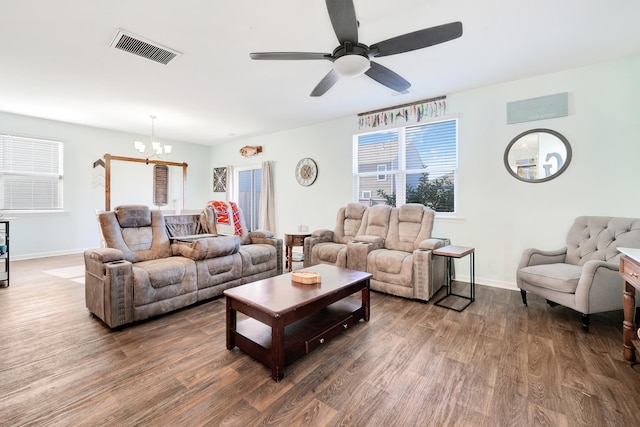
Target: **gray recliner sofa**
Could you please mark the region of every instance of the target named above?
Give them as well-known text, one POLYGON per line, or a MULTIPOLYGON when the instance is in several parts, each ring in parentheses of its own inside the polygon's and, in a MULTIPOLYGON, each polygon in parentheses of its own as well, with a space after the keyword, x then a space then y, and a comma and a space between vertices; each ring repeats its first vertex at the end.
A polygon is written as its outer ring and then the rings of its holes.
POLYGON ((319 263, 332 264, 371 273, 370 286, 372 290, 412 299, 427 301, 444 285, 444 257, 433 256, 432 251, 449 243, 448 239, 432 238, 432 234, 435 212, 421 204, 406 204, 399 207, 393 207, 386 205, 376 205, 369 207, 357 204, 350 204, 345 208, 341 208, 338 213, 336 228, 334 232, 327 230, 317 230, 305 239, 305 268, 319 263), (343 237, 342 242, 336 243, 336 234, 343 237), (360 219, 360 206, 364 206, 360 219), (343 232, 351 229, 351 233, 343 232))
POLYGON ((119 206, 112 211, 100 213, 98 219, 107 247, 85 251, 85 295, 86 305, 90 312, 112 328, 166 313, 222 294, 225 289, 255 280, 282 274, 282 240, 265 231, 246 232, 244 243, 239 235, 170 240, 162 213, 140 205, 119 206))

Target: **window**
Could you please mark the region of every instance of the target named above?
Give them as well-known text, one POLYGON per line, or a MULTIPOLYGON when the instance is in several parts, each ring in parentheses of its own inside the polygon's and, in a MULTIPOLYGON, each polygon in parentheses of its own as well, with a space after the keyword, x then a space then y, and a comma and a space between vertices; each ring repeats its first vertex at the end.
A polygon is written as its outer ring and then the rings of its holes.
POLYGON ((457 119, 445 120, 358 135, 354 135, 354 198, 361 202, 370 202, 356 197, 370 191, 373 204, 387 204, 398 206, 407 203, 422 203, 440 213, 454 213, 457 171, 457 119))
POLYGON ((237 201, 239 207, 243 213, 247 227, 251 230, 257 230, 258 226, 260 206, 262 171, 260 167, 255 169, 238 170, 238 194, 237 201))
POLYGON ((7 135, 0 135, 0 210, 52 210, 63 209, 63 143, 58 141, 7 135))

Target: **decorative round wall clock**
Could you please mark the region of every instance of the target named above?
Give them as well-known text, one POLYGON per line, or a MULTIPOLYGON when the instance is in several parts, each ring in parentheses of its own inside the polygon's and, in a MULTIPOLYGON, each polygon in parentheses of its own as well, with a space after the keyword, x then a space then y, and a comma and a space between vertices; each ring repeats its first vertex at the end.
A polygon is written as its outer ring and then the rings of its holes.
POLYGON ((297 164, 295 170, 295 175, 297 182, 301 185, 305 186, 309 186, 313 184, 317 178, 318 170, 316 162, 310 158, 302 158, 297 164))

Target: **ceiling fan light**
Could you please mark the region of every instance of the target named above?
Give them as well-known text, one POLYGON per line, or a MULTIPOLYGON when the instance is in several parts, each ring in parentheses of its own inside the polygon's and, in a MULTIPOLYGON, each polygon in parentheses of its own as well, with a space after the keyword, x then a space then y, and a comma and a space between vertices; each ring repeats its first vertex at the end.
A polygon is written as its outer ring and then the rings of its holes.
POLYGON ((362 74, 369 69, 370 63, 368 58, 357 54, 352 54, 350 55, 345 55, 338 58, 334 61, 333 68, 340 75, 346 77, 354 77, 362 74))

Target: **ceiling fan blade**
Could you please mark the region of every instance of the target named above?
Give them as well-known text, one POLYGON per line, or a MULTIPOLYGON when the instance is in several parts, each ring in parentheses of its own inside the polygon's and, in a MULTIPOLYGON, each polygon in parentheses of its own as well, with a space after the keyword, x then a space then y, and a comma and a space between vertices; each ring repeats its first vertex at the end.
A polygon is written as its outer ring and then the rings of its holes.
POLYGON ((330 53, 299 52, 260 52, 258 53, 250 53, 251 59, 258 60, 320 60, 325 59, 333 62, 335 60, 330 53))
POLYGON ((316 97, 320 96, 325 93, 336 83, 340 76, 332 69, 318 84, 313 90, 309 96, 316 97))
POLYGON ((391 70, 379 64, 372 61, 370 64, 370 68, 364 73, 374 80, 398 92, 404 92, 412 85, 399 75, 391 70))
POLYGON ((374 44, 370 46, 370 56, 375 57, 380 57, 407 52, 427 47, 452 40, 461 36, 463 31, 462 28, 462 23, 458 21, 417 31, 399 36, 374 44))
POLYGON ((327 9, 335 33, 341 45, 346 42, 350 42, 355 45, 358 44, 358 26, 355 13, 355 9, 353 4, 353 0, 326 0, 327 9))

